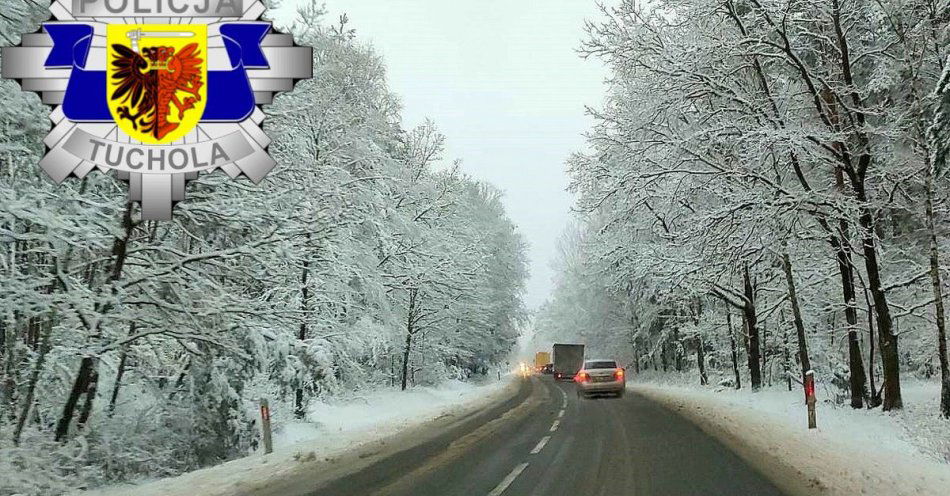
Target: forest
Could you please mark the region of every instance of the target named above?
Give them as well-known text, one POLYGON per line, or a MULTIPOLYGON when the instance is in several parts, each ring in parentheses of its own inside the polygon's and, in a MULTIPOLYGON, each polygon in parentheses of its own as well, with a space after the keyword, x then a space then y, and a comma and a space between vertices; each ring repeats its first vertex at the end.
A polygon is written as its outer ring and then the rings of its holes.
POLYGON ((947 265, 950 254, 947 165, 950 136, 949 4, 942 0, 671 0, 647 1, 623 0, 589 23, 581 54, 602 60, 610 67, 609 91, 604 108, 588 110, 597 121, 588 134, 589 151, 574 154, 568 162, 577 220, 561 241, 556 291, 538 314, 538 334, 554 340, 578 336, 599 352, 615 354, 634 370, 693 371, 696 384, 706 384, 713 372, 721 373, 723 386, 759 388, 773 382, 797 389, 809 369, 846 406, 897 411, 903 407, 902 384, 908 377, 940 380, 941 392, 932 414, 950 418, 950 370, 948 366, 946 317, 947 265))
MULTIPOLYGON (((524 242, 504 211, 501 190, 461 173, 460 164, 444 157, 444 138, 433 123, 404 127, 398 97, 387 88, 384 61, 350 29, 345 18, 334 21, 313 5, 303 7, 289 29, 299 44, 314 46, 314 76, 265 107, 265 126, 278 167, 259 186, 215 172, 188 184, 188 200, 176 206, 173 221, 142 221, 138 205, 127 201, 127 185, 110 174, 96 173, 56 185, 38 169, 50 109, 10 80, 0 84, 0 337, 0 494, 60 494, 67 490, 177 474, 247 454, 259 446, 258 401, 268 398, 275 421, 306 418, 308 404, 315 399, 352 396, 362 389, 411 387, 485 375, 505 361, 527 316, 521 300, 527 269, 524 242)), ((9 0, 0 14, 1 43, 12 45, 48 17, 48 2, 9 0)))

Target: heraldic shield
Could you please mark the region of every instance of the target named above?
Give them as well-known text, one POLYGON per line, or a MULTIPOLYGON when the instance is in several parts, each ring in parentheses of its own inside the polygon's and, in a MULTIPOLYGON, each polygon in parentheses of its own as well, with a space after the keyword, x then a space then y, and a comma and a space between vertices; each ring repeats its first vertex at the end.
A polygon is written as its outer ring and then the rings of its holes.
POLYGON ((207 100, 207 58, 208 51, 207 26, 182 24, 109 24, 107 28, 107 58, 106 95, 110 112, 118 127, 132 139, 148 144, 168 144, 179 140, 194 129, 202 118, 207 100))

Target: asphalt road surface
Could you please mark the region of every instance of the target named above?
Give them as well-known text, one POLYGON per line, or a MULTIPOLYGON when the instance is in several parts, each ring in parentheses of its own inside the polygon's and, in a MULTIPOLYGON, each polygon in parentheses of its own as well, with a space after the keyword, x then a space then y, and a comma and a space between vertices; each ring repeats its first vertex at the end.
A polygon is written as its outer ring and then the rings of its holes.
POLYGON ((780 495, 780 491, 727 448, 678 415, 632 392, 621 398, 577 399, 572 383, 556 383, 548 376, 527 381, 519 396, 473 418, 439 438, 380 461, 359 472, 316 490, 311 496, 599 496, 780 495), (511 415, 511 409, 527 397, 537 402, 528 415, 511 415))

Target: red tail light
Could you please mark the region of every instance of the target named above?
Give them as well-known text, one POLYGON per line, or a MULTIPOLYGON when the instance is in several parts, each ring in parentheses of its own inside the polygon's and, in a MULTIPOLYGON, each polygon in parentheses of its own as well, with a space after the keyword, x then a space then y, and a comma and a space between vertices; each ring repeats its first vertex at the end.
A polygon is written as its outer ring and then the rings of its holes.
POLYGON ((615 376, 617 380, 622 380, 624 377, 624 369, 620 368, 618 368, 615 373, 615 376))
POLYGON ((575 377, 575 381, 581 383, 586 382, 590 380, 590 376, 585 372, 581 371, 575 377))

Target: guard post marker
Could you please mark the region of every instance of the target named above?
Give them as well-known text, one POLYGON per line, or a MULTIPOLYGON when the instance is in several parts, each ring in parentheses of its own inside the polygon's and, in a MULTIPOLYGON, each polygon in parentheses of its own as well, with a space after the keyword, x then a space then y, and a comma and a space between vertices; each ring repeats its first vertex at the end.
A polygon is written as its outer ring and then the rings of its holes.
POLYGON ((270 414, 268 400, 266 399, 261 399, 260 408, 261 412, 263 435, 263 439, 265 454, 269 454, 273 452, 270 414))
POLYGON ((805 372, 804 381, 804 387, 808 416, 808 429, 816 429, 816 398, 815 393, 814 370, 809 370, 805 372))

